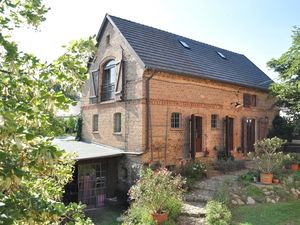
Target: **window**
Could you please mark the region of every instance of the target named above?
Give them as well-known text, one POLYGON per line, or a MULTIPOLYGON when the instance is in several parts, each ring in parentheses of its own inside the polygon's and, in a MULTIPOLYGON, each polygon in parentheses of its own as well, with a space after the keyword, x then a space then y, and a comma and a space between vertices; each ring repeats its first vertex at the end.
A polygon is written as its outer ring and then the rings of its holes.
POLYGON ((102 86, 101 99, 103 101, 105 101, 113 99, 114 97, 116 74, 116 62, 113 60, 111 60, 105 65, 104 70, 102 82, 102 86))
POLYGON ((106 38, 106 44, 109 45, 110 45, 110 35, 107 35, 106 38))
POLYGON ((121 113, 115 113, 114 116, 114 133, 120 133, 121 131, 121 113))
POLYGON ((257 99, 256 100, 256 95, 253 95, 245 93, 243 96, 243 99, 244 107, 256 107, 257 99))
POLYGON ((93 132, 99 131, 98 130, 98 114, 94 114, 96 115, 93 115, 92 126, 93 132))
POLYGON ((218 115, 214 114, 212 114, 211 117, 211 128, 217 128, 218 126, 218 115))
POLYGON ((171 128, 180 128, 180 113, 175 112, 171 114, 171 128))
POLYGON ((226 57, 222 52, 216 51, 219 56, 223 59, 228 59, 226 57))
POLYGON ((179 41, 184 48, 190 49, 190 47, 186 42, 179 40, 179 41))
POLYGON ((90 98, 90 104, 94 104, 98 102, 98 90, 99 82, 98 84, 99 76, 99 70, 95 70, 90 72, 91 75, 90 80, 91 80, 90 91, 90 95, 89 100, 90 98))

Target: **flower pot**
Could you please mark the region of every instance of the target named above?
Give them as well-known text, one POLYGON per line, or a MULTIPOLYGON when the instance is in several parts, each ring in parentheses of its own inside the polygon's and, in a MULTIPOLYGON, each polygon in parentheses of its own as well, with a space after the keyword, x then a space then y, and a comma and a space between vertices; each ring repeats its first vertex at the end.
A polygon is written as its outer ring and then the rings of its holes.
POLYGON ((275 178, 273 180, 274 185, 275 184, 279 184, 280 183, 279 179, 275 178))
POLYGON ((291 166, 291 170, 296 171, 298 171, 299 167, 299 165, 297 164, 292 164, 291 166))
POLYGON ((167 220, 168 218, 168 214, 166 213, 154 213, 153 212, 152 217, 155 222, 157 222, 157 224, 161 224, 167 220))
POLYGON ((260 179, 261 183, 268 184, 272 184, 273 176, 273 174, 269 173, 261 173, 260 175, 260 179))

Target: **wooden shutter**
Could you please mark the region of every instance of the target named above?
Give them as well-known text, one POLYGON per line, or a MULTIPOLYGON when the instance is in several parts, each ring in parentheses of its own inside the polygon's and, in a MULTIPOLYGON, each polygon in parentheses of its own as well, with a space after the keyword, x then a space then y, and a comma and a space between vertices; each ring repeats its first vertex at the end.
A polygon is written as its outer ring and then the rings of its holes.
POLYGON ((196 145, 196 118, 194 114, 192 114, 191 117, 191 126, 190 130, 191 142, 191 157, 194 161, 195 157, 196 145))

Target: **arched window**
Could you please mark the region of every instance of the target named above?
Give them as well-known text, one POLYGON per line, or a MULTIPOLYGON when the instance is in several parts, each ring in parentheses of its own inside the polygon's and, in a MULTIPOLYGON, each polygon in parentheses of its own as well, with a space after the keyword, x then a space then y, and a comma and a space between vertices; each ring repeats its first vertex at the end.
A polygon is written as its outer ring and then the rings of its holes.
POLYGON ((102 82, 101 100, 104 101, 110 100, 114 98, 115 87, 116 73, 116 64, 115 60, 111 60, 105 64, 103 73, 102 82))

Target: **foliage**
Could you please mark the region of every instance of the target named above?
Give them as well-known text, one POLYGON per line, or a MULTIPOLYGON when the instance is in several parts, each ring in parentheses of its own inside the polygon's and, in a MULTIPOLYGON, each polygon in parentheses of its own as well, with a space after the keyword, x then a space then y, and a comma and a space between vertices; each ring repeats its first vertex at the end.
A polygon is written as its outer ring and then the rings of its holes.
POLYGON ((289 141, 291 141, 293 137, 293 132, 295 128, 294 125, 291 121, 286 118, 276 115, 273 120, 272 123, 272 128, 269 132, 268 137, 270 137, 271 138, 276 136, 282 139, 289 141))
POLYGON ((234 171, 241 170, 246 168, 245 165, 245 161, 243 160, 216 160, 214 163, 214 167, 215 169, 223 172, 224 173, 234 171))
POLYGON ((254 154, 252 153, 249 154, 249 157, 253 159, 255 163, 258 170, 263 173, 272 173, 281 168, 286 157, 282 152, 277 152, 285 142, 281 139, 276 137, 270 139, 266 138, 259 141, 258 141, 254 144, 255 150, 254 154))
POLYGON ((252 184, 246 187, 246 195, 251 197, 255 199, 255 200, 259 202, 263 202, 265 199, 264 193, 263 193, 262 189, 261 189, 256 186, 252 184))
POLYGON ((229 184, 226 182, 225 181, 222 185, 218 186, 218 187, 214 193, 213 198, 214 201, 219 202, 223 204, 228 206, 230 203, 230 198, 231 200, 230 195, 229 184))
POLYGON ((76 138, 74 138, 78 141, 81 141, 82 139, 82 131, 83 121, 82 117, 80 117, 77 119, 77 123, 76 128, 77 126, 76 133, 76 138))
POLYGON ((168 200, 172 198, 177 199, 180 203, 182 200, 183 188, 182 190, 183 181, 180 175, 174 176, 169 171, 165 169, 161 169, 156 171, 152 171, 151 169, 147 168, 142 170, 140 180, 134 185, 133 185, 129 191, 130 197, 133 200, 137 203, 140 203, 144 205, 149 208, 152 213, 160 213, 166 211, 169 213, 169 209, 166 208, 168 200))
POLYGON ((134 203, 133 203, 124 215, 124 223, 123 221, 122 225, 154 225, 156 224, 152 218, 151 213, 150 213, 148 208, 138 204, 134 203))
POLYGON ((82 206, 75 204, 71 204, 67 206, 60 202, 65 184, 69 182, 72 177, 74 163, 73 156, 68 155, 51 144, 53 137, 57 134, 55 112, 60 109, 67 109, 73 101, 65 93, 72 91, 79 91, 86 77, 87 70, 86 63, 94 49, 94 42, 92 38, 71 42, 69 46, 65 48, 65 54, 61 56, 50 64, 42 62, 34 55, 20 52, 17 45, 12 39, 11 35, 16 28, 26 24, 35 28, 45 19, 45 14, 48 10, 40 0, 23 0, 17 1, 7 0, 0 2, 0 91, 0 187, 0 223, 5 224, 58 224, 62 223, 69 224, 91 224, 90 220, 83 219, 82 206), (60 86, 60 90, 55 89, 56 84, 60 86))
POLYGON ((186 183, 188 188, 191 188, 193 184, 197 181, 199 181, 206 177, 206 171, 207 167, 206 164, 200 161, 196 161, 192 162, 189 162, 183 166, 182 167, 179 172, 182 176, 186 178, 186 183))
POLYGON ((234 157, 231 152, 229 152, 225 149, 217 149, 217 160, 226 160, 224 161, 230 160, 234 160, 234 157))
POLYGON ((206 206, 206 221, 208 225, 229 225, 231 220, 231 213, 229 209, 223 204, 219 202, 215 201, 209 201, 206 206))
POLYGON ((298 120, 300 115, 300 62, 300 28, 294 27, 294 29, 292 32, 292 46, 284 53, 277 59, 272 59, 268 62, 268 66, 275 71, 279 73, 279 83, 274 83, 271 87, 271 92, 278 100, 277 104, 280 106, 285 107, 289 116, 293 118, 294 122, 298 120))
POLYGON ((244 186, 247 186, 254 181, 254 177, 258 177, 259 175, 259 173, 257 171, 251 170, 243 174, 241 174, 238 178, 238 182, 244 186))
POLYGON ((291 158, 290 161, 291 164, 300 164, 300 153, 291 153, 289 154, 291 158))
POLYGON ((134 201, 132 205, 126 214, 126 220, 131 222, 129 224, 150 224, 144 221, 148 221, 152 213, 158 213, 167 212, 169 216, 170 220, 174 220, 180 214, 182 203, 183 186, 184 182, 180 175, 173 176, 171 172, 165 169, 154 171, 149 168, 146 168, 142 170, 140 178, 135 185, 133 185, 129 191, 130 199, 134 201))

